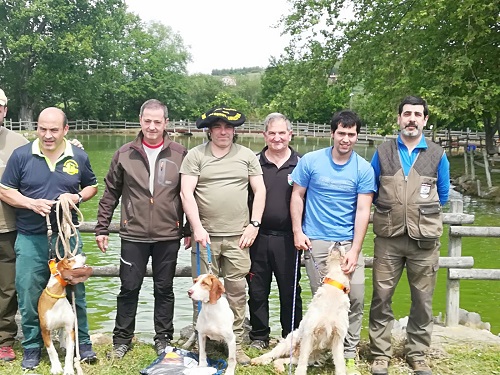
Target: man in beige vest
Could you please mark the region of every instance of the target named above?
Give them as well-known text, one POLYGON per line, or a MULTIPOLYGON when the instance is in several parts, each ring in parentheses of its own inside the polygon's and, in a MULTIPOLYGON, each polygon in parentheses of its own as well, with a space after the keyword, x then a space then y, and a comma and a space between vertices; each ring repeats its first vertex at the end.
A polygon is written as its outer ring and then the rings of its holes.
MULTIPOLYGON (((0 200, 0 276, 0 292, 3 297, 0 300, 0 360, 11 361, 15 359, 15 354, 13 350, 14 341, 18 329, 15 320, 15 316, 18 307, 17 302, 15 286, 15 259, 14 245, 17 234, 15 220, 15 213, 13 208, 0 200)), ((4 171, 6 164, 12 153, 16 148, 29 142, 21 135, 8 129, 3 126, 4 120, 7 114, 7 98, 3 90, 0 88, 0 179, 4 171)))
POLYGON ((400 128, 399 136, 380 145, 374 155, 371 163, 374 168, 378 189, 373 220, 373 230, 376 235, 374 247, 373 278, 373 296, 371 304, 369 324, 370 347, 374 360, 371 370, 373 375, 388 375, 388 363, 392 356, 391 335, 394 319, 391 306, 392 298, 405 266, 406 266, 412 301, 407 328, 407 341, 405 345, 406 360, 413 370, 415 375, 432 375, 431 370, 425 360, 425 352, 430 346, 433 320, 432 313, 432 299, 435 286, 439 259, 440 237, 443 231, 441 207, 447 202, 449 193, 449 161, 441 147, 425 139, 423 130, 428 120, 428 105, 422 98, 409 96, 402 101, 399 107, 398 124, 400 128))

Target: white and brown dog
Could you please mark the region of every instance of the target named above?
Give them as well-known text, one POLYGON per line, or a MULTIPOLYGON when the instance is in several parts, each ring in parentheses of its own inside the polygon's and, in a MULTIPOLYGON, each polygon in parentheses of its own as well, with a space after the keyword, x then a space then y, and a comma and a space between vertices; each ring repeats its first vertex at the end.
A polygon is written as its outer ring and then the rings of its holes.
POLYGON ((327 274, 323 279, 323 283, 314 296, 298 328, 292 332, 271 351, 261 356, 251 360, 251 364, 268 364, 274 360, 275 369, 279 372, 284 371, 284 364, 288 362, 291 348, 292 348, 292 363, 297 365, 295 375, 306 375, 308 364, 319 359, 324 351, 331 350, 336 375, 346 375, 346 368, 344 358, 344 340, 348 331, 349 321, 348 316, 350 305, 348 294, 349 290, 349 277, 341 269, 345 248, 330 248, 330 253, 327 259, 327 274))
POLYGON ((58 374, 63 373, 63 369, 59 360, 58 355, 53 343, 50 331, 64 328, 66 341, 65 342, 66 352, 64 370, 64 375, 74 375, 73 361, 75 346, 75 315, 66 296, 66 287, 68 283, 62 276, 64 271, 84 267, 86 259, 85 255, 79 254, 71 258, 64 258, 57 263, 53 259, 49 263, 51 275, 47 286, 42 293, 38 302, 38 312, 43 340, 48 353, 51 364, 51 374, 58 374))
POLYGON ((199 357, 199 367, 207 367, 206 344, 207 337, 213 340, 224 341, 228 347, 228 366, 225 372, 226 375, 234 375, 236 364, 236 339, 233 330, 234 315, 227 300, 223 294, 225 291, 224 287, 218 278, 211 274, 202 274, 195 279, 195 284, 188 290, 188 296, 194 301, 202 301, 202 307, 197 320, 196 329, 198 331, 199 357))

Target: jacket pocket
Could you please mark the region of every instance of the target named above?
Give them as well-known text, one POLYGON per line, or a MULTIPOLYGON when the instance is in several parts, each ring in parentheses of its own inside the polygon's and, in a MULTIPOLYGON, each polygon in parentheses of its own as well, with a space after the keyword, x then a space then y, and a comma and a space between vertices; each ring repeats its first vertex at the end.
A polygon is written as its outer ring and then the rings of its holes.
POLYGON ((373 229, 374 233, 378 236, 385 237, 390 237, 393 231, 392 224, 392 207, 383 205, 378 203, 375 207, 373 218, 373 229))
POLYGON ((130 221, 133 220, 134 216, 134 209, 131 201, 128 201, 124 206, 121 219, 121 227, 122 229, 126 229, 129 225, 130 221))
POLYGON ((437 238, 441 236, 443 232, 442 213, 441 207, 438 202, 433 204, 421 205, 419 207, 419 229, 422 237, 430 239, 437 238))

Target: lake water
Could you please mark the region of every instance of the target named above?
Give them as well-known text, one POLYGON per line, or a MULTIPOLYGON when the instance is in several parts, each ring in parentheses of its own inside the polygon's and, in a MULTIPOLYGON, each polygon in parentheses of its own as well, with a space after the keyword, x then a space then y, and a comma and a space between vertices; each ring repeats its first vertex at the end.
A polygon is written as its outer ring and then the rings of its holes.
MULTIPOLYGON (((86 221, 95 221, 98 201, 102 193, 104 176, 107 172, 112 155, 121 145, 133 139, 134 135, 77 134, 89 155, 93 169, 97 176, 101 189, 95 198, 83 204, 81 208, 86 221)), ((119 278, 112 278, 95 277, 86 282, 91 333, 110 333, 114 326, 116 296, 119 290, 119 278)), ((493 333, 498 334, 500 330, 500 317, 497 313, 500 296, 499 281, 486 281, 462 280, 461 284, 460 307, 481 314, 483 320, 491 323, 493 333)), ((464 256, 474 256, 475 268, 500 268, 499 247, 500 239, 490 238, 464 238, 462 252, 464 256)), ((141 340, 151 340, 153 336, 153 290, 151 278, 145 278, 140 297, 135 335, 141 340)), ((174 322, 176 338, 181 328, 191 324, 191 303, 187 296, 187 291, 191 284, 190 278, 177 278, 173 284, 176 298, 174 322)), ((120 242, 117 234, 111 235, 109 251, 104 255, 98 250, 92 234, 83 234, 85 251, 90 265, 98 265, 119 264, 120 242)), ((497 205, 464 197, 464 212, 475 215, 475 226, 497 226, 500 209, 497 205)), ((393 307, 396 318, 407 316, 410 306, 409 289, 404 275, 394 295, 393 307)), ((446 290, 446 270, 439 270, 438 282, 434 299, 434 315, 445 312, 446 290)), ((303 153, 329 146, 329 139, 295 138, 291 144, 298 152, 303 153)), ((272 334, 278 336, 280 331, 277 297, 277 288, 273 288, 270 298, 272 307, 271 316, 272 334)), ((369 305, 371 297, 371 269, 366 269, 365 317, 363 335, 367 337, 367 322, 369 305)), ((264 145, 261 135, 241 138, 238 142, 256 151, 260 151, 264 145)), ((182 136, 174 139, 190 148, 203 142, 203 138, 182 136)), ((366 256, 373 256, 373 235, 370 227, 364 243, 363 252, 366 256)), ((304 309, 311 297, 305 270, 302 277, 304 309)), ((375 148, 359 144, 355 150, 369 161, 375 148)), ((178 260, 179 265, 190 265, 190 253, 181 247, 178 260)), ((446 233, 442 239, 441 255, 447 255, 448 238, 446 233)), ((119 214, 118 208, 115 213, 115 220, 119 214)))

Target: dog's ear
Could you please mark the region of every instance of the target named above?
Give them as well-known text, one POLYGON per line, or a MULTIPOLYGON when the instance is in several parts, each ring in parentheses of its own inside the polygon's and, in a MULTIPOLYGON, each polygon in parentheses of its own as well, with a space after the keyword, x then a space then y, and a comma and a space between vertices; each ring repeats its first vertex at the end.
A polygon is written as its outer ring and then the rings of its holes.
POLYGON ((210 277, 211 281, 211 288, 209 294, 209 303, 212 304, 216 304, 218 300, 225 291, 224 287, 220 281, 216 276, 211 275, 210 277))
POLYGON ((58 261, 56 267, 59 272, 59 274, 62 270, 66 269, 70 269, 69 261, 67 257, 63 257, 59 262, 58 261))

